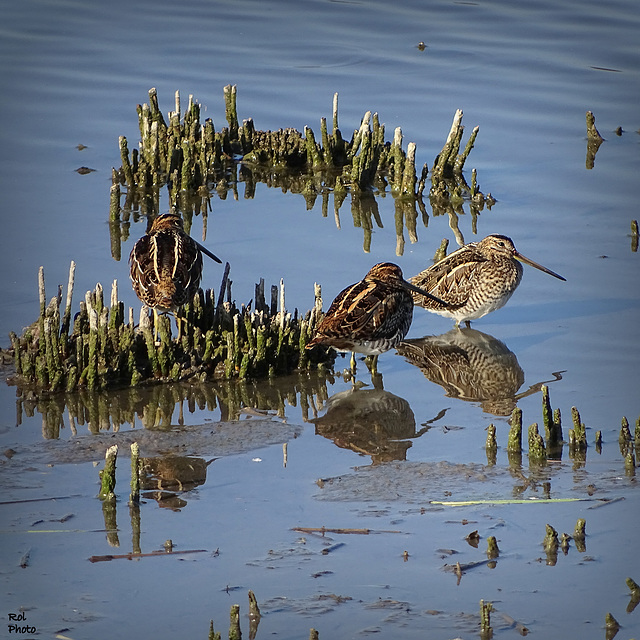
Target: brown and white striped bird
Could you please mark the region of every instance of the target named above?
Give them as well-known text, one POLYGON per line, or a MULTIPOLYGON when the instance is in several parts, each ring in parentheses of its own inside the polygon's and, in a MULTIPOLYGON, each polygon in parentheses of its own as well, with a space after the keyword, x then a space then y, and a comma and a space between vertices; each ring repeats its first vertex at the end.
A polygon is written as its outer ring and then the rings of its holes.
POLYGON ((134 244, 129 258, 130 274, 134 291, 140 300, 154 310, 154 324, 157 338, 157 314, 170 312, 175 315, 178 328, 178 340, 181 336, 181 322, 177 314, 180 308, 194 297, 199 287, 203 270, 202 252, 220 264, 220 259, 188 235, 184 230, 182 218, 178 215, 170 213, 161 215, 154 220, 148 233, 142 237, 134 244))
POLYGON ((414 305, 411 292, 433 299, 445 307, 447 303, 404 280, 401 268, 394 263, 385 262, 374 265, 361 281, 351 285, 340 292, 317 327, 314 336, 306 346, 308 350, 317 345, 330 346, 341 352, 351 352, 351 369, 355 372, 355 352, 373 357, 371 371, 375 373, 378 356, 394 347, 403 340, 411 325, 414 305))
POLYGON ((522 262, 561 280, 565 278, 528 258, 517 251, 513 242, 509 237, 496 234, 487 236, 481 241, 467 244, 415 276, 408 279, 410 283, 427 291, 432 295, 428 297, 415 293, 413 297, 415 304, 437 314, 454 319, 457 327, 463 321, 470 327, 470 320, 476 320, 505 305, 520 283, 523 275, 522 262), (446 306, 433 299, 433 295, 446 302, 446 306))

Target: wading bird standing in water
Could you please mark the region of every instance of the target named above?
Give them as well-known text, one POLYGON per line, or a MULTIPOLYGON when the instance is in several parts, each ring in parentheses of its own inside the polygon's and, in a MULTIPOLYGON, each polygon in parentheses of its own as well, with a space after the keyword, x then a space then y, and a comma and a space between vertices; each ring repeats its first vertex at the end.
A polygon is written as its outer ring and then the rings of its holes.
POLYGON ((454 319, 457 327, 463 320, 469 328, 471 320, 475 320, 505 305, 520 283, 523 273, 522 262, 564 281, 565 278, 528 258, 517 251, 512 240, 505 235, 488 235, 481 241, 468 244, 455 251, 427 269, 408 279, 413 285, 429 292, 432 296, 426 296, 414 292, 413 297, 415 304, 437 314, 454 319), (443 305, 438 299, 447 303, 443 305))
POLYGON ((129 258, 131 280, 135 293, 144 304, 153 309, 155 333, 157 338, 157 313, 173 313, 176 319, 179 341, 182 334, 182 320, 178 315, 180 308, 194 297, 199 287, 203 268, 202 253, 219 263, 220 259, 188 235, 184 230, 182 218, 175 214, 162 214, 154 220, 148 233, 139 239, 134 245, 129 258))
POLYGON ((339 352, 351 352, 351 369, 355 372, 355 353, 362 353, 371 357, 371 373, 376 375, 378 356, 394 347, 403 340, 411 325, 414 305, 411 292, 433 300, 446 307, 447 303, 404 280, 401 268, 393 263, 384 262, 374 265, 361 281, 350 286, 340 292, 317 327, 314 336, 305 348, 310 349, 319 344, 332 347, 339 352))

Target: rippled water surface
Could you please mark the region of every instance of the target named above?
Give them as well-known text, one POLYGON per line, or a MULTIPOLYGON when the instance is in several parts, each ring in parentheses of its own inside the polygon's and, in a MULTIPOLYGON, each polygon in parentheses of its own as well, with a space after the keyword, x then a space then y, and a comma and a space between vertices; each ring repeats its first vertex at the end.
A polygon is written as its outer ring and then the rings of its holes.
MULTIPOLYGON (((431 164, 446 139, 456 108, 463 109, 467 135, 476 124, 481 129, 466 166, 477 169, 480 188, 498 201, 473 222, 468 207, 456 221, 444 216, 418 217, 417 240, 397 235, 392 195, 377 198, 381 225, 374 225, 368 252, 362 227, 354 226, 349 197, 335 215, 332 195, 325 218, 319 198, 310 209, 302 196, 258 185, 254 198, 212 197, 205 243, 229 264, 237 304, 251 300, 255 281, 286 282, 287 308, 305 311, 313 305, 313 283, 322 283, 325 304, 379 260, 396 261, 408 277, 428 266, 442 239, 474 241, 492 232, 511 236, 521 252, 566 277, 563 283, 526 267, 523 282, 506 307, 476 322, 470 332, 451 332, 451 321, 416 310, 410 335, 423 350, 454 341, 456 349, 478 349, 503 378, 498 395, 467 373, 467 387, 393 350, 379 358, 385 390, 366 388, 354 394, 340 376, 301 375, 246 385, 171 386, 16 402, 15 387, 0 386, 2 586, 2 625, 22 609, 40 636, 105 637, 116 623, 121 637, 205 638, 211 618, 225 637, 230 605, 240 602, 243 628, 248 634, 247 590, 254 590, 263 614, 257 637, 304 638, 314 626, 323 638, 479 637, 479 600, 494 602, 494 636, 512 638, 525 626, 537 637, 603 638, 607 612, 622 625, 618 638, 638 637, 640 621, 625 579, 640 581, 640 563, 634 550, 640 509, 634 466, 626 464, 617 441, 623 415, 633 424, 640 414, 639 356, 640 264, 629 231, 638 214, 640 66, 640 14, 633 0, 603 3, 236 1, 101 3, 24 0, 6 8, 0 29, 2 221, 0 347, 38 316, 37 268, 44 265, 48 297, 66 280, 70 261, 77 261, 76 304, 86 290, 118 280, 120 298, 138 311, 139 303, 129 286, 126 259, 114 260, 108 224, 110 168, 120 166, 118 136, 126 135, 131 149, 139 138, 136 109, 156 87, 163 112, 173 109, 176 89, 185 105, 191 93, 219 129, 224 125, 223 86, 237 84, 239 118, 253 118, 257 130, 310 126, 319 133, 320 117, 331 118, 333 94, 339 93, 339 126, 348 138, 368 109, 378 113, 390 139, 396 126, 417 146, 416 165, 431 164), (572 405, 579 407, 589 443, 585 461, 569 453, 541 468, 507 456, 508 415, 516 403, 523 411, 525 426, 542 421, 540 383, 547 383, 568 435, 572 405), (112 442, 120 443, 116 514, 104 514, 97 495, 99 463, 112 442), (127 508, 129 473, 126 451, 134 439, 149 459, 149 483, 138 515, 127 508), (571 535, 579 517, 587 520, 586 550, 575 542, 552 563, 542 546, 546 524, 571 535), (88 558, 159 550, 168 538, 183 555, 89 562, 88 558), (605 141, 588 169, 585 114, 589 109, 605 141), (499 448, 494 460, 484 449, 488 424, 496 425, 499 448), (486 563, 487 537, 494 535, 501 550, 495 567, 486 563), (458 561, 469 566, 459 581, 448 569, 458 561), (532 504, 513 502, 528 498, 580 499, 532 504), (481 535, 477 549, 464 540, 474 529, 481 535), (595 431, 602 431, 602 449, 595 450, 595 431), (338 528, 321 536, 305 529, 338 528), (450 501, 476 501, 463 506, 435 504, 450 501)), ((147 221, 133 221, 120 253, 126 257, 147 221)), ((203 286, 218 288, 222 269, 207 263, 203 286)), ((191 233, 201 239, 205 220, 197 217, 191 233)), ((163 191, 160 210, 170 207, 163 191)))

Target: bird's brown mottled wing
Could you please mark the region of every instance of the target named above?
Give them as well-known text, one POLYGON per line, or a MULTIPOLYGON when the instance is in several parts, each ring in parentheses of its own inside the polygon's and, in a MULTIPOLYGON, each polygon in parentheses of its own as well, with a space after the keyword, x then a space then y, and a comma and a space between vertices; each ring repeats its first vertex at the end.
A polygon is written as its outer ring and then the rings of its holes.
POLYGON ((195 242, 186 234, 167 231, 162 231, 151 235, 142 236, 135 244, 130 255, 130 273, 134 289, 139 298, 150 307, 163 307, 169 309, 183 305, 191 299, 196 292, 199 285, 202 271, 202 257, 195 242))
POLYGON ((376 284, 361 281, 341 291, 332 303, 316 330, 314 338, 308 343, 307 349, 316 344, 329 343, 341 349, 341 340, 345 340, 345 349, 349 348, 348 342, 350 338, 359 336, 382 302, 376 292, 376 284))
MULTIPOLYGON (((488 261, 475 249, 475 244, 470 244, 459 249, 427 269, 409 279, 411 283, 446 301, 449 305, 446 310, 454 311, 465 304, 477 284, 478 276, 488 261)), ((412 293, 415 304, 430 309, 440 309, 444 308, 442 304, 416 293, 412 293)))
POLYGON ((150 258, 150 246, 151 240, 150 236, 145 235, 135 243, 129 256, 130 274, 132 285, 136 294, 141 301, 149 306, 153 306, 153 299, 152 284, 149 280, 147 274, 150 268, 154 270, 150 258))
POLYGON ((181 235, 179 239, 175 257, 174 272, 174 279, 176 282, 176 297, 175 304, 180 306, 190 301, 196 293, 200 284, 203 266, 202 261, 202 256, 195 242, 187 234, 181 235))

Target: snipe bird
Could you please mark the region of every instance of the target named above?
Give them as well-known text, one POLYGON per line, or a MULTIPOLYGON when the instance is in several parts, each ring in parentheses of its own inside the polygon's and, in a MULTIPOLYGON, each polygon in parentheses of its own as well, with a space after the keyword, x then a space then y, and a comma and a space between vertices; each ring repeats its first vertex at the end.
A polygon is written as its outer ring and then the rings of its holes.
POLYGON ((340 292, 317 327, 314 336, 305 348, 310 349, 319 344, 329 346, 340 352, 351 352, 351 370, 355 371, 355 353, 361 353, 372 357, 370 370, 375 375, 378 356, 396 346, 406 335, 411 325, 414 305, 411 291, 422 296, 426 299, 432 299, 444 308, 447 303, 404 280, 401 268, 393 263, 384 262, 374 265, 361 281, 351 285, 340 292))
POLYGON ((134 245, 129 258, 130 272, 133 288, 139 299, 154 310, 154 324, 157 340, 157 313, 174 313, 178 327, 178 340, 181 336, 182 328, 178 312, 181 307, 192 299, 199 287, 203 270, 202 252, 220 264, 220 259, 188 235, 184 230, 182 218, 178 215, 170 213, 161 215, 154 220, 148 233, 139 239, 134 245))
POLYGON ((519 253, 509 237, 495 234, 487 236, 481 241, 468 244, 455 251, 427 269, 408 279, 412 284, 447 302, 447 307, 431 297, 426 297, 417 293, 412 294, 415 304, 437 314, 454 319, 457 327, 463 320, 468 328, 471 320, 475 320, 505 305, 520 283, 523 275, 523 262, 561 280, 565 278, 519 253))

